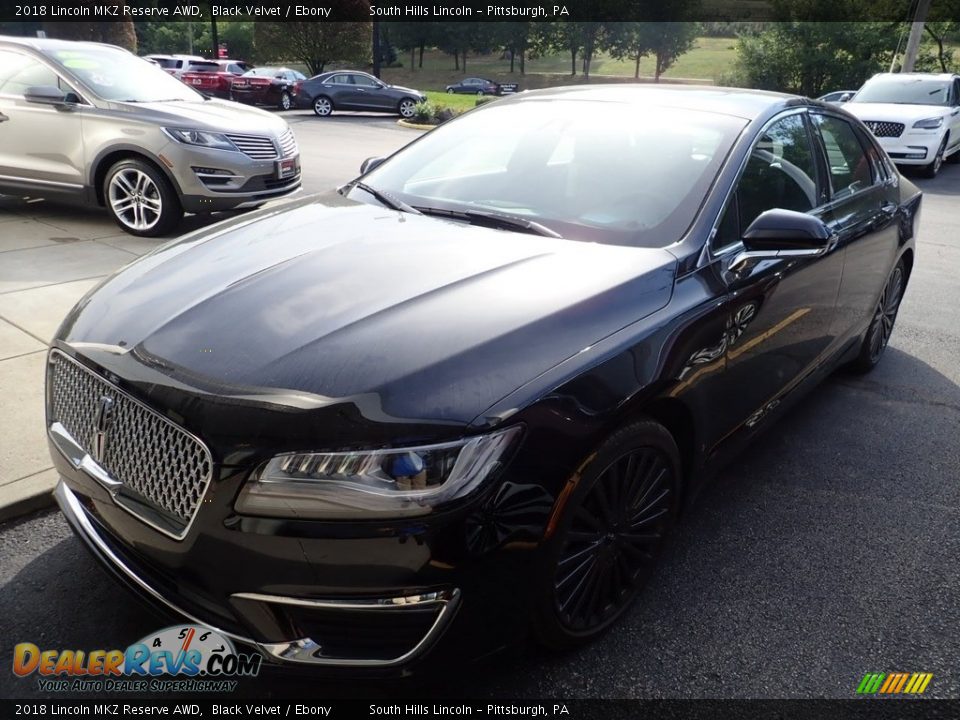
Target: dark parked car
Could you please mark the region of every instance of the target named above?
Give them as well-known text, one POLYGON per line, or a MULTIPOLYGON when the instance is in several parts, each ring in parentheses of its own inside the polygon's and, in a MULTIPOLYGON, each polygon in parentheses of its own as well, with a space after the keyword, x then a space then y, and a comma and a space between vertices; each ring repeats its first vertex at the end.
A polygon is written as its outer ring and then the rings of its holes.
POLYGON ((330 196, 303 200, 224 223, 153 252, 102 283, 71 312, 54 338, 48 364, 47 416, 52 457, 62 478, 55 495, 76 532, 113 573, 177 613, 207 623, 279 663, 396 668, 430 655, 481 653, 528 628, 548 647, 586 642, 611 625, 643 587, 682 508, 710 474, 839 364, 868 372, 884 353, 913 264, 921 195, 896 169, 862 124, 839 108, 798 97, 723 88, 596 86, 531 92, 491 104, 441 126, 382 162, 367 161, 364 175, 330 196))
POLYGON ((260 67, 247 71, 242 77, 234 79, 232 87, 232 99, 243 103, 273 106, 283 110, 290 110, 294 105, 294 100, 301 84, 306 78, 302 73, 288 68, 280 67, 260 67))
POLYGON ((518 86, 512 83, 508 84, 501 84, 491 80, 482 78, 465 78, 457 83, 446 86, 446 92, 450 93, 482 95, 498 95, 511 94, 517 92, 518 86))
POLYGON ((373 111, 397 114, 404 118, 412 117, 417 104, 426 100, 426 96, 417 90, 385 84, 374 76, 359 71, 333 71, 312 77, 301 84, 296 99, 297 107, 312 108, 317 115, 323 117, 328 116, 336 110, 373 111))

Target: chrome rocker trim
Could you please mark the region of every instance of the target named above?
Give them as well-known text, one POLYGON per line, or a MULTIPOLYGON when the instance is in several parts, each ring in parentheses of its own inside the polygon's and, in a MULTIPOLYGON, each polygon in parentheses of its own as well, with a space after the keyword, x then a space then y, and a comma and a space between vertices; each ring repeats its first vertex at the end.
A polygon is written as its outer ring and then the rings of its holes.
POLYGON ((414 648, 399 657, 386 659, 345 658, 321 655, 322 645, 309 637, 280 643, 263 643, 216 627, 175 605, 143 579, 114 552, 98 533, 88 514, 74 493, 61 478, 54 492, 54 497, 73 529, 94 549, 101 560, 109 565, 147 595, 165 607, 197 624, 205 626, 233 640, 255 648, 268 658, 280 663, 322 666, 385 668, 397 666, 415 659, 432 644, 449 623, 459 605, 461 594, 458 588, 415 595, 390 598, 360 599, 315 599, 245 593, 239 593, 232 596, 241 599, 311 607, 368 611, 373 612, 396 612, 414 606, 441 605, 441 609, 431 627, 414 648))

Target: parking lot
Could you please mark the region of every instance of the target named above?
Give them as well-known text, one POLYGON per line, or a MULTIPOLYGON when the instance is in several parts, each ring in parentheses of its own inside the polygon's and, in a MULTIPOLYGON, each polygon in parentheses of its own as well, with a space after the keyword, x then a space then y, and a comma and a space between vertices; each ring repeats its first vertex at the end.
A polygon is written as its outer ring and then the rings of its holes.
MULTIPOLYGON (((874 374, 858 378, 838 372, 726 470, 683 519, 661 567, 637 603, 613 632, 581 651, 552 656, 526 646, 469 670, 457 668, 457 682, 424 680, 428 693, 482 697, 827 697, 850 698, 864 672, 931 672, 934 676, 926 695, 959 697, 960 587, 960 358, 960 166, 949 164, 935 181, 915 180, 925 193, 916 265, 886 357, 874 374)), ((15 486, 27 494, 54 485, 43 430, 42 376, 45 344, 70 306, 100 278, 155 247, 158 242, 124 236, 102 213, 21 200, 0 199, 0 441, 0 486, 15 486)), ((47 512, 0 526, 5 558, 0 568, 0 634, 10 643, 29 641, 52 647, 120 648, 165 624, 116 587, 79 546, 58 514, 47 512)), ((417 136, 388 119, 343 116, 321 121, 306 113, 289 113, 303 156, 305 192, 324 191, 351 178, 364 157, 386 154, 417 136)), ((353 683, 333 685, 267 676, 241 684, 238 695, 366 695, 370 689, 353 683)), ((0 672, 0 692, 6 697, 41 696, 34 684, 0 672)), ((185 230, 207 221, 189 217, 185 230)))

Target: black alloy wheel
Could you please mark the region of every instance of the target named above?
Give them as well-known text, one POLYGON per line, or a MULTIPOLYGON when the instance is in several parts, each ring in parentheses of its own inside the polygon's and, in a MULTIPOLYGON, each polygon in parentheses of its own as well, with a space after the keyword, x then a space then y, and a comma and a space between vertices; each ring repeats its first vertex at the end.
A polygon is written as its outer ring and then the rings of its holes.
POLYGON ((889 342, 906 286, 906 276, 904 263, 901 259, 893 270, 882 292, 869 328, 864 338, 859 356, 849 365, 854 371, 864 373, 873 369, 879 362, 889 342))
POLYGON ((289 92, 283 91, 280 96, 279 107, 282 110, 290 110, 293 106, 293 101, 291 96, 289 92))
POLYGON ((676 519, 679 503, 680 461, 676 444, 664 427, 652 421, 641 421, 618 431, 606 441, 584 473, 568 501, 555 537, 544 592, 534 619, 534 627, 538 637, 547 647, 568 648, 589 641, 604 631, 623 613, 646 582, 662 550, 664 539, 676 519))

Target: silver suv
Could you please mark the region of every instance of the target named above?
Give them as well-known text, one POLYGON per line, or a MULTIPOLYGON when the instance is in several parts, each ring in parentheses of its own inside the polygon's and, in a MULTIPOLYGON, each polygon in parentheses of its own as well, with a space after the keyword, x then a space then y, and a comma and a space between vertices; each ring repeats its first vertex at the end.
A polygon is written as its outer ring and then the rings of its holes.
POLYGON ((171 232, 184 214, 257 207, 266 201, 295 192, 301 187, 298 145, 286 122, 272 113, 234 103, 208 99, 154 65, 118 47, 103 44, 0 36, 0 192, 104 205, 122 229, 134 235, 155 236, 171 232))

